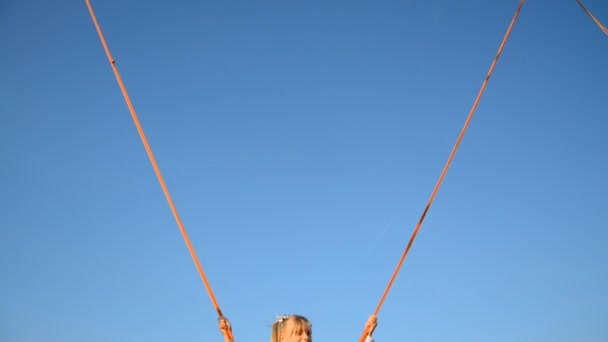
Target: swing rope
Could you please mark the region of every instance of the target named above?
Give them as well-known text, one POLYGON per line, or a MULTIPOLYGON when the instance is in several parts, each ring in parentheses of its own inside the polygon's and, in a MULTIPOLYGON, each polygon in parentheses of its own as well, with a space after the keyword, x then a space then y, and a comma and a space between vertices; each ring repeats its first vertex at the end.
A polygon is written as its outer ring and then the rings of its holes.
MULTIPOLYGON (((413 233, 389 282, 374 313, 377 316, 392 286, 413 243, 428 212, 447 171, 455 154, 466 131, 488 82, 494 70, 496 64, 500 56, 525 0, 521 0, 504 37, 480 90, 458 138, 446 163, 437 183, 413 233)), ((366 327, 358 342, 364 342, 369 333, 366 327)))
POLYGON ((588 10, 580 0, 576 0, 577 2, 582 8, 585 12, 597 25, 607 36, 608 34, 608 30, 599 20, 594 17, 592 13, 588 10))
MULTIPOLYGON (((197 256, 175 206, 169 192, 145 135, 123 82, 116 66, 115 60, 112 56, 109 49, 89 0, 85 0, 100 39, 112 68, 121 90, 136 127, 153 167, 159 182, 185 242, 206 289, 219 318, 224 317, 197 256)), ((229 328, 225 333, 232 339, 232 334, 229 328)))

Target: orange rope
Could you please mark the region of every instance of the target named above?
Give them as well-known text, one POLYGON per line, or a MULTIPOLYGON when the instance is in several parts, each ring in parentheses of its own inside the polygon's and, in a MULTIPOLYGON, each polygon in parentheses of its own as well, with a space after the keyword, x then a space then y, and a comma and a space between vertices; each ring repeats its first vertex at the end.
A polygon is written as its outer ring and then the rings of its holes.
POLYGON ((594 17, 591 13, 584 5, 580 0, 576 0, 577 2, 591 19, 595 22, 600 29, 607 35, 608 35, 608 29, 598 20, 594 17))
MULTIPOLYGON (((521 0, 495 57, 475 101, 471 110, 451 153, 428 202, 403 254, 388 284, 374 313, 377 316, 395 279, 417 235, 425 217, 433 201, 447 171, 470 122, 488 82, 494 70, 496 64, 500 56, 525 0, 521 0)), ((364 342, 369 333, 366 328, 359 340, 360 342, 364 342)))
MULTIPOLYGON (((202 279, 211 300, 219 317, 224 317, 215 297, 200 263, 177 211, 160 171, 135 111, 119 73, 104 37, 89 0, 86 0, 86 3, 106 53, 123 95, 144 146, 151 162, 161 186, 188 249, 202 279)), ((230 330, 227 334, 231 335, 230 330)))

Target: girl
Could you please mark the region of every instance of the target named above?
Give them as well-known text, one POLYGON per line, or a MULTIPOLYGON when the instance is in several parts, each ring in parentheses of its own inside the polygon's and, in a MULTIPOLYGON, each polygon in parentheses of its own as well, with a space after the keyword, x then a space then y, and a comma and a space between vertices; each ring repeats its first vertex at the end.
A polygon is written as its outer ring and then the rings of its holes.
MULTIPOLYGON (((306 317, 298 315, 281 315, 273 324, 270 342, 312 342, 312 325, 306 317)), ((234 342, 234 340, 228 332, 232 330, 229 321, 225 318, 221 317, 219 320, 219 329, 224 336, 224 342, 234 342)), ((377 318, 375 315, 371 315, 368 320, 365 327, 368 334, 366 342, 375 342, 371 336, 377 325, 377 318)))

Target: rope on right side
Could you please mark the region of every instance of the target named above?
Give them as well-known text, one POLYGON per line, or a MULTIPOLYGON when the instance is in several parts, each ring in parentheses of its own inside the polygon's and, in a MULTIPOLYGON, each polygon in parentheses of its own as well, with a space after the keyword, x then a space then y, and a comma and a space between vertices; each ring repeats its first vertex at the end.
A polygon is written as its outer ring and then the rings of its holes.
POLYGON ((592 13, 588 10, 580 0, 576 0, 577 2, 585 12, 597 25, 607 36, 608 34, 608 30, 599 20, 594 17, 592 13))
MULTIPOLYGON (((496 55, 492 63, 488 73, 485 79, 469 114, 458 138, 446 163, 437 183, 416 227, 402 256, 383 294, 374 314, 377 316, 390 289, 416 237, 441 184, 463 137, 466 131, 488 82, 493 72, 495 67, 518 16, 525 0, 521 0, 518 7, 506 32, 496 55)), ((358 342, 365 342, 370 332, 365 329, 358 342)))

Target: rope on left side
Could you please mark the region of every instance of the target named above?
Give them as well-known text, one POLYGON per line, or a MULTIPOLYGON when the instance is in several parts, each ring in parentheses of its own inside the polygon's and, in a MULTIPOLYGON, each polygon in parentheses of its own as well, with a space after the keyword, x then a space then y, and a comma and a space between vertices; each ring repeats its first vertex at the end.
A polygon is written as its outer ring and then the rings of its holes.
MULTIPOLYGON (((89 0, 85 0, 98 33, 100 39, 119 85, 136 127, 153 167, 159 182, 188 249, 211 300, 220 319, 224 317, 217 301, 197 256, 171 197, 143 130, 126 89, 118 71, 115 60, 111 54, 89 0)), ((231 329, 227 329, 225 334, 232 339, 232 334, 231 329)))

